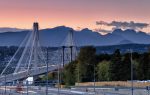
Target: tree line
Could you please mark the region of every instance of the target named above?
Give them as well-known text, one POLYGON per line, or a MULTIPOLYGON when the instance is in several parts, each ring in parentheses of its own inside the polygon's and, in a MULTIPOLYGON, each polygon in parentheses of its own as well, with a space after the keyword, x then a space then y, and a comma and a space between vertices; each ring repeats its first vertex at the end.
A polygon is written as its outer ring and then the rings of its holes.
POLYGON ((95 48, 91 46, 87 46, 80 49, 80 52, 76 60, 65 66, 62 72, 62 79, 64 84, 69 85, 73 85, 77 82, 84 82, 103 81, 126 81, 131 80, 131 59, 132 61, 133 71, 133 79, 136 80, 149 80, 150 78, 150 52, 146 52, 141 54, 136 52, 133 52, 132 55, 132 59, 131 58, 131 53, 129 52, 127 52, 123 54, 121 54, 119 49, 116 49, 113 54, 96 54, 96 50, 95 48))
MULTIPOLYGON (((113 54, 97 54, 96 52, 96 48, 92 46, 87 46, 81 48, 79 53, 77 59, 66 65, 65 66, 61 71, 61 83, 67 85, 73 85, 77 82, 84 82, 103 81, 126 81, 131 79, 131 53, 129 52, 124 53, 122 54, 119 49, 116 49, 113 54)), ((143 53, 133 52, 132 54, 133 74, 133 79, 136 80, 150 80, 150 51, 143 53)), ((7 57, 10 59, 9 56, 13 56, 13 55, 17 49, 17 47, 1 47, 0 50, 0 64, 1 62, 0 71, 4 68, 6 64, 5 62, 7 57)), ((53 72, 55 73, 49 73, 49 80, 57 80, 57 72, 53 72)), ((41 80, 46 80, 46 79, 45 75, 41 80)))

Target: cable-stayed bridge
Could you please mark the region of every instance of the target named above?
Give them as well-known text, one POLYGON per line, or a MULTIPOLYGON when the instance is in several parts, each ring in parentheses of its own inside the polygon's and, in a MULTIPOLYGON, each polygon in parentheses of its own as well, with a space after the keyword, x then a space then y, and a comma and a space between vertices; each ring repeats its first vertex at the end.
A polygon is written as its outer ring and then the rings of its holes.
POLYGON ((28 34, 22 42, 16 52, 10 60, 6 65, 1 74, 0 78, 0 82, 10 82, 18 80, 22 80, 28 78, 28 77, 32 77, 48 72, 56 70, 60 68, 62 68, 65 63, 68 63, 75 59, 77 52, 77 51, 73 37, 73 30, 69 30, 68 34, 58 49, 54 51, 50 51, 50 53, 47 48, 42 47, 40 44, 39 26, 37 22, 33 24, 33 31, 28 34), (51 55, 49 59, 48 55, 51 55))

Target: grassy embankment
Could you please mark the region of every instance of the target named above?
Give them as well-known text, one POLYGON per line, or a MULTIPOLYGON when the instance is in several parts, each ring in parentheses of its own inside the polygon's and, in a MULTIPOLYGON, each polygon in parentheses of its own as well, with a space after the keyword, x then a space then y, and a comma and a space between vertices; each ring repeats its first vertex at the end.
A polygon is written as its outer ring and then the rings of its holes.
MULTIPOLYGON (((113 81, 111 82, 96 82, 95 85, 98 86, 116 86, 127 87, 131 87, 131 82, 123 81, 113 81)), ((143 87, 150 86, 150 82, 135 82, 133 83, 134 87, 143 87)), ((84 83, 77 83, 74 85, 79 86, 92 86, 95 84, 92 82, 86 82, 84 83)))

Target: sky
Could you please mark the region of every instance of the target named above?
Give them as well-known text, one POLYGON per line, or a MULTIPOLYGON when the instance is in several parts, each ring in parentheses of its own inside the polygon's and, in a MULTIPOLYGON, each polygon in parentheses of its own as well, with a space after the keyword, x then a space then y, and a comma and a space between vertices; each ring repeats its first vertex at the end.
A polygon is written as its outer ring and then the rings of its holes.
MULTIPOLYGON (((149 9, 150 9, 149 3, 150 5, 150 0, 0 0, 0 27, 9 27, 24 28, 28 29, 32 28, 32 23, 36 21, 40 23, 40 28, 50 28, 63 25, 71 27, 75 29, 86 28, 92 29, 96 29, 100 28, 106 30, 110 30, 112 27, 107 26, 103 25, 96 25, 96 21, 103 21, 107 22, 118 21, 124 21, 128 22, 132 21, 141 23, 145 23, 149 24, 150 22, 150 13, 149 9)), ((146 28, 140 30, 147 32, 150 32, 150 27, 149 26, 146 28)))

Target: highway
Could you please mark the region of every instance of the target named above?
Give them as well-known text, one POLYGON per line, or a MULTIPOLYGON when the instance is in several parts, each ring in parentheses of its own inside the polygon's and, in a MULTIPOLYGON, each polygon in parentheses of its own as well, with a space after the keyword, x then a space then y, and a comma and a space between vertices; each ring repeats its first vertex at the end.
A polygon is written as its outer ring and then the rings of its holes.
MULTIPOLYGON (((73 88, 69 89, 65 88, 62 88, 58 90, 58 88, 54 88, 50 87, 48 89, 48 93, 47 95, 131 95, 131 90, 129 89, 120 89, 116 90, 113 88, 96 88, 96 92, 94 92, 93 88, 73 88)), ((1 86, 0 89, 0 95, 46 95, 46 91, 46 87, 34 86, 29 86, 27 90, 27 87, 22 87, 22 91, 18 91, 17 93, 16 88, 15 86, 9 86, 11 87, 7 86, 5 91, 5 86, 1 86)), ((150 95, 150 93, 148 94, 148 91, 145 89, 134 89, 134 95, 146 95, 150 95)))
MULTIPOLYGON (((28 87, 22 87, 23 90, 22 91, 18 91, 17 92, 16 87, 6 87, 6 92, 5 90, 5 86, 1 86, 0 89, 0 95, 46 95, 46 87, 31 86, 27 88, 29 89, 26 88, 28 87)), ((79 91, 68 89, 59 89, 59 95, 94 95, 94 93, 92 92, 79 91)), ((58 95, 58 88, 50 88, 49 86, 48 91, 48 95, 58 95)))

